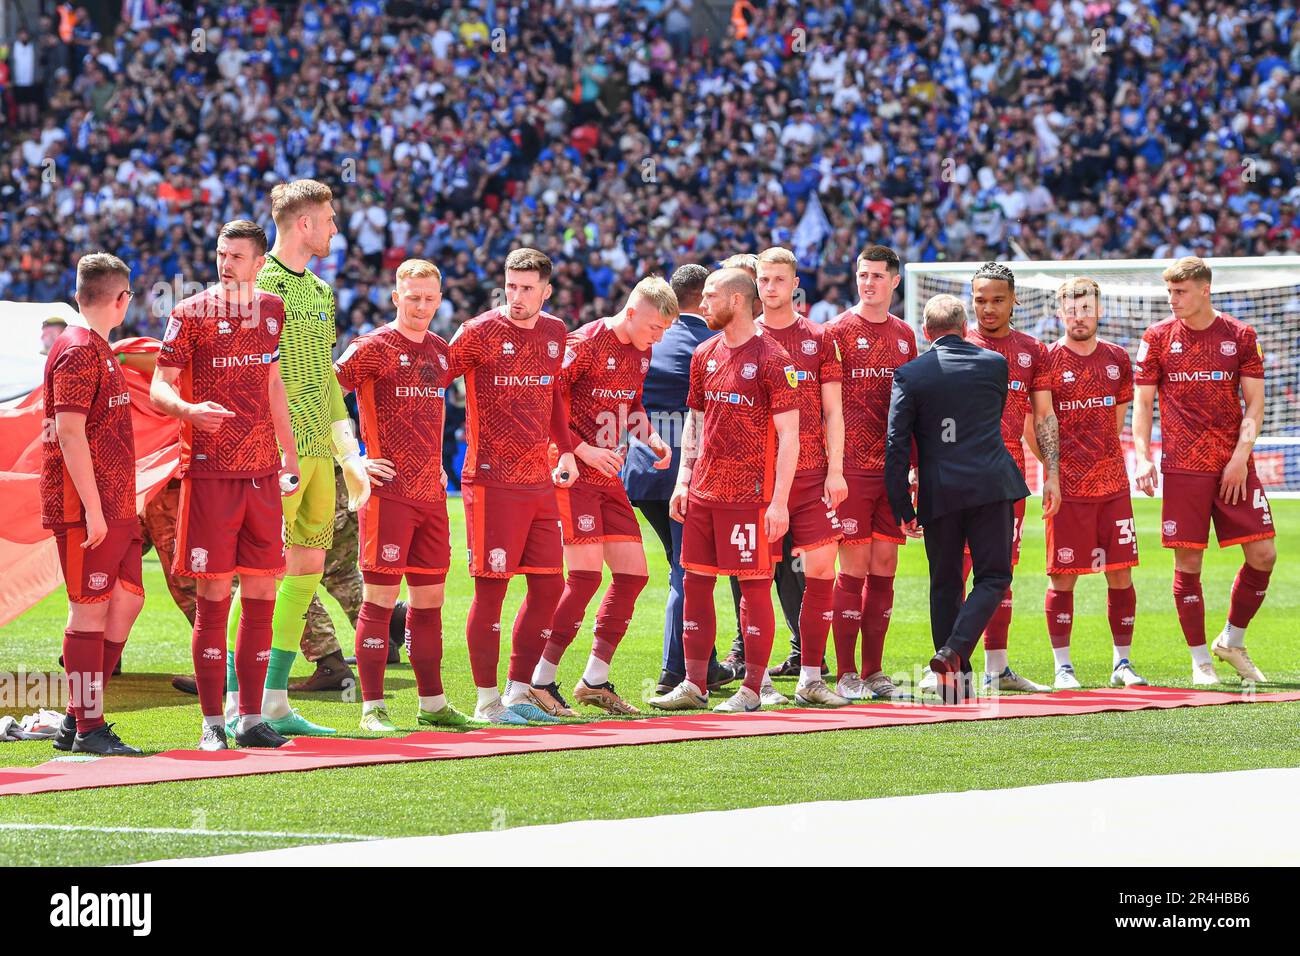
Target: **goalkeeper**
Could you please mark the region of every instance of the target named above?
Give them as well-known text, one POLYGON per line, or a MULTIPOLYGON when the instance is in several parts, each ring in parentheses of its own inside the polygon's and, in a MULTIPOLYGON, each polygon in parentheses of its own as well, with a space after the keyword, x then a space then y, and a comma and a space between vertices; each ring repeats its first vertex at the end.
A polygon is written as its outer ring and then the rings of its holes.
MULTIPOLYGON (((271 193, 271 212, 275 227, 275 243, 256 279, 257 288, 279 294, 285 306, 285 326, 280 341, 280 362, 299 459, 302 486, 299 494, 284 498, 284 529, 286 548, 286 574, 278 586, 273 621, 273 641, 262 704, 262 718, 282 735, 334 734, 333 730, 308 721, 288 702, 288 681, 303 631, 305 617, 323 573, 327 551, 332 543, 335 512, 334 460, 338 461, 347 487, 349 511, 358 511, 370 496, 370 482, 333 368, 333 347, 336 341, 334 290, 306 267, 312 258, 328 256, 331 238, 337 233, 330 187, 309 179, 275 185, 271 193)), ((237 712, 238 688, 233 668, 227 674, 228 712, 237 712)), ((238 621, 232 613, 229 640, 233 641, 238 621)))

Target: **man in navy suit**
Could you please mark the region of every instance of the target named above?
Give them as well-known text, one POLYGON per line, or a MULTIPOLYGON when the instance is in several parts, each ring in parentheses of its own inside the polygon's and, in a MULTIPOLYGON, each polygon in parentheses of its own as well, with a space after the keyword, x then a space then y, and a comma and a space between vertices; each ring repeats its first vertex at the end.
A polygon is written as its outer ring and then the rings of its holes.
MULTIPOLYGON (((674 271, 670 283, 680 303, 680 317, 665 333, 663 339, 655 345, 643 389, 643 405, 655 429, 672 448, 672 465, 662 470, 653 467, 659 457, 645 445, 630 437, 622 477, 629 499, 652 526, 662 542, 670 566, 669 595, 665 611, 663 669, 656 692, 668 693, 686 678, 682 639, 683 591, 683 571, 679 562, 683 524, 669 518, 668 505, 675 484, 680 461, 682 428, 689 413, 686 404, 691 360, 697 345, 719 333, 710 330, 698 310, 708 270, 697 264, 686 264, 674 271)), ((733 680, 736 674, 717 662, 715 653, 710 660, 708 685, 711 691, 733 680)))
MULTIPOLYGON (((891 508, 905 535, 924 538, 930 569, 930 604, 932 637, 936 653, 929 666, 938 675, 944 700, 958 701, 971 693, 969 657, 1012 579, 1012 541, 1015 503, 1030 493, 1001 436, 1001 420, 1008 389, 1007 363, 1000 354, 965 341, 967 318, 963 302, 952 295, 936 295, 925 305, 924 333, 934 346, 926 353, 896 369, 893 380, 886 441, 885 482, 891 508), (918 500, 914 509, 907 480, 913 439, 917 450, 918 500), (963 550, 969 545, 975 583, 963 602, 963 550)), ((1045 515, 1060 503, 1045 502, 1045 515)))

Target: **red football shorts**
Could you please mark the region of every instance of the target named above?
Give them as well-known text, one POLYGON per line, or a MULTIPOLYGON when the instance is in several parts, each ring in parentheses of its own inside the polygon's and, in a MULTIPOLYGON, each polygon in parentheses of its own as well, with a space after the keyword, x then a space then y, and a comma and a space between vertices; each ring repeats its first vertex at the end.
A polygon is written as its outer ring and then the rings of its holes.
POLYGON ((846 474, 845 478, 849 493, 836 509, 844 544, 864 544, 874 539, 882 540, 901 545, 906 543, 906 539, 893 515, 886 492, 883 474, 846 474))
POLYGON ((1128 492, 1106 498, 1087 500, 1064 500, 1057 514, 1046 521, 1046 565, 1048 575, 1084 574, 1109 571, 1138 565, 1137 541, 1131 499, 1128 492))
POLYGON ((181 481, 173 572, 186 577, 215 578, 238 574, 279 576, 285 572, 283 536, 283 508, 276 474, 253 478, 185 477, 181 481))
POLYGON ((466 483, 461 489, 465 510, 470 574, 474 576, 505 578, 520 573, 563 573, 563 548, 558 507, 554 488, 522 489, 515 487, 466 483))
POLYGON ((738 577, 772 577, 775 565, 782 558, 782 541, 769 542, 763 527, 767 504, 740 505, 707 503, 692 498, 687 501, 686 519, 682 531, 681 562, 682 569, 708 575, 734 575, 738 577))
POLYGON ((122 588, 143 596, 142 571, 142 537, 138 520, 127 523, 109 525, 104 539, 93 550, 81 547, 86 538, 85 526, 73 526, 55 531, 59 559, 66 584, 69 602, 79 604, 94 604, 109 600, 116 584, 121 582, 122 588))
POLYGON ((1211 518, 1220 548, 1275 536, 1269 503, 1252 462, 1248 469, 1245 498, 1230 506, 1219 495, 1221 476, 1216 474, 1174 473, 1163 475, 1162 530, 1162 545, 1167 548, 1185 548, 1202 549, 1207 548, 1211 518))
POLYGON ((788 501, 788 508, 793 545, 792 552, 797 554, 839 541, 844 536, 836 510, 828 507, 822 499, 824 493, 825 473, 794 476, 788 501))
POLYGON ((563 543, 569 545, 626 541, 642 541, 638 520, 622 485, 599 485, 578 480, 570 488, 556 488, 556 499, 562 527, 563 543))
POLYGON ((387 585, 398 584, 404 574, 409 585, 421 586, 443 583, 450 564, 450 532, 445 500, 420 504, 372 495, 359 514, 359 564, 364 580, 370 583, 387 585))

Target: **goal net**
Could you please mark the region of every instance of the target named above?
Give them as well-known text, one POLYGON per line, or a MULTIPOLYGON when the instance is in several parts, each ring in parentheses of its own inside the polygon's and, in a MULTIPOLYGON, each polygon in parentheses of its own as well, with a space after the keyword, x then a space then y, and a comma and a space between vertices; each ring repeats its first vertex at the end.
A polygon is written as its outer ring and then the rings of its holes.
MULTIPOLYGON (((1300 256, 1207 258, 1213 271, 1212 300, 1215 308, 1253 326, 1264 354, 1266 374, 1266 403, 1263 427, 1253 455, 1263 484, 1274 495, 1300 492, 1300 256)), ((1165 287, 1160 274, 1175 260, 1082 260, 1074 261, 1025 261, 1005 263, 1015 272, 1017 301, 1012 325, 1050 344, 1064 334, 1056 315, 1055 291, 1063 282, 1074 276, 1088 276, 1100 284, 1102 303, 1101 337, 1124 346, 1133 358, 1146 327, 1169 316, 1165 287)), ((954 294, 969 304, 971 278, 982 263, 909 264, 905 270, 905 318, 920 335, 923 308, 928 299, 938 293, 954 294)), ((1134 469, 1130 410, 1123 437, 1131 476, 1134 469)), ((1030 485, 1037 491, 1042 477, 1030 455, 1030 485)), ((1159 407, 1158 402, 1152 449, 1159 459, 1159 407)))

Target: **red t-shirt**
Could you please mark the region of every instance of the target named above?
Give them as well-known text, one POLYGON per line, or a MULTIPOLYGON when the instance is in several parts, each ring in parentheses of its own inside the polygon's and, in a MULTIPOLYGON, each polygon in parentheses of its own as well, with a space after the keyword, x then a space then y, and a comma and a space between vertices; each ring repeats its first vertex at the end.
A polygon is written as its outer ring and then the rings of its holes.
POLYGON ((284 305, 279 295, 256 289, 254 301, 244 308, 224 300, 216 286, 178 303, 170 315, 157 365, 183 369, 178 385, 181 398, 190 403, 215 402, 235 413, 214 432, 200 431, 187 422, 181 422, 182 453, 179 475, 192 477, 261 477, 278 472, 281 463, 268 394, 271 366, 279 361, 278 345, 284 324, 284 305))
POLYGON ((882 323, 870 322, 850 308, 826 325, 827 333, 837 342, 842 369, 843 411, 845 422, 845 474, 883 475, 888 414, 894 370, 918 355, 914 331, 904 321, 891 314, 882 323))
POLYGON ((107 524, 128 524, 136 521, 135 453, 128 388, 119 364, 108 343, 91 329, 71 325, 56 339, 47 357, 44 379, 45 420, 43 425, 41 491, 43 528, 59 528, 85 524, 84 506, 67 470, 55 425, 55 414, 61 411, 86 414, 85 430, 103 516, 107 524))
POLYGON ((778 329, 762 325, 763 334, 771 336, 787 353, 795 367, 797 380, 796 401, 799 412, 799 456, 796 468, 796 474, 822 474, 827 470, 828 462, 822 407, 821 384, 841 381, 843 377, 839 351, 834 338, 823 326, 811 322, 803 316, 798 316, 790 326, 778 329))
POLYGON ((572 450, 559 382, 567 331, 563 321, 543 311, 532 329, 520 328, 496 308, 463 323, 449 345, 450 379, 465 375, 467 448, 462 475, 463 481, 538 489, 551 484, 547 450, 554 439, 562 452, 572 450))
MULTIPOLYGON (((648 422, 641 398, 645 377, 650 365, 651 350, 623 343, 603 319, 597 319, 568 334, 560 381, 567 403, 570 430, 574 446, 582 442, 603 449, 617 449, 628 431, 640 438, 648 437, 648 422)), ((592 468, 583 468, 581 481, 602 486, 622 486, 619 477, 608 477, 592 468)))
POLYGON ((1237 447, 1243 414, 1240 378, 1264 379, 1262 354, 1253 328, 1223 313, 1217 313, 1213 322, 1204 330, 1194 331, 1174 316, 1153 325, 1145 331, 1137 353, 1136 384, 1158 387, 1162 446, 1161 471, 1167 473, 1221 473, 1237 447))
POLYGON ((709 503, 746 505, 770 503, 774 487, 777 441, 772 416, 797 407, 797 372, 787 353, 769 336, 760 333, 733 350, 720 334, 699 345, 692 358, 687 406, 704 414, 699 453, 692 475, 689 496, 709 503))
POLYGON ((1032 391, 1050 391, 1059 428, 1061 493, 1064 499, 1093 499, 1111 497, 1130 492, 1123 450, 1118 436, 1117 407, 1133 401, 1132 365, 1125 349, 1111 342, 1099 340, 1092 354, 1084 356, 1072 351, 1062 339, 1050 347, 1033 383, 1032 391))
POLYGON ((442 501, 446 496, 441 481, 445 388, 450 380, 447 342, 429 331, 422 342, 413 342, 390 324, 353 340, 334 366, 342 388, 356 391, 362 438, 369 458, 391 460, 397 477, 373 488, 375 496, 424 504, 442 501))
POLYGON ((1039 368, 1046 359, 1046 347, 1035 337, 1012 328, 1003 338, 988 337, 978 328, 967 335, 967 340, 1002 355, 1007 361, 1009 373, 1008 391, 1002 419, 1002 432, 1005 445, 1023 474, 1026 466, 1023 438, 1026 417, 1031 407, 1030 392, 1039 368))

